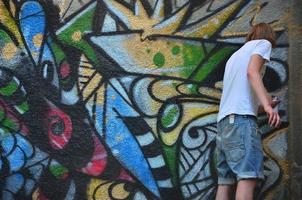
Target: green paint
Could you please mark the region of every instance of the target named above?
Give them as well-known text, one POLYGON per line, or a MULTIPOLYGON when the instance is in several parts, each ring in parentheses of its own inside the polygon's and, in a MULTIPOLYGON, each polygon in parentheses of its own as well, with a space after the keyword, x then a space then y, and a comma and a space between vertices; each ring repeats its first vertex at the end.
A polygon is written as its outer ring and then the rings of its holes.
POLYGON ((8 85, 4 86, 5 87, 0 88, 0 94, 4 95, 5 96, 11 96, 18 88, 18 87, 17 83, 13 80, 11 80, 8 85))
POLYGON ((190 94, 197 95, 199 95, 198 88, 199 90, 199 86, 195 84, 190 84, 188 85, 187 86, 189 92, 190 90, 190 94))
POLYGON ((185 66, 190 65, 191 65, 195 66, 199 64, 204 57, 204 53, 203 48, 199 45, 201 44, 196 45, 188 44, 184 44, 183 47, 183 58, 185 66))
POLYGON ((55 59, 57 63, 62 63, 60 62, 66 58, 64 57, 66 57, 64 52, 62 50, 56 43, 52 42, 51 41, 50 46, 54 54, 55 59))
POLYGON ((176 153, 176 145, 169 147, 165 145, 163 145, 163 149, 165 160, 170 170, 172 177, 172 182, 175 187, 177 184, 177 180, 178 174, 177 170, 176 153))
POLYGON ((205 48, 207 53, 208 53, 213 50, 216 45, 217 44, 209 43, 203 43, 203 45, 205 48))
POLYGON ((178 106, 176 105, 170 105, 168 106, 167 106, 163 114, 161 120, 161 124, 164 126, 162 127, 168 128, 172 127, 176 122, 180 115, 178 106))
MULTIPOLYGON (((3 120, 5 116, 5 112, 2 110, 0 110, 0 121, 2 121, 3 120)), ((0 108, 1 108, 1 107, 0 106, 0 108)))
POLYGON ((183 69, 181 73, 182 77, 187 79, 198 66, 205 56, 205 54, 201 46, 194 45, 190 44, 185 44, 184 43, 182 52, 183 62, 183 69))
POLYGON ((64 27, 65 29, 57 34, 59 40, 67 45, 75 48, 79 50, 85 54, 89 60, 90 60, 95 64, 99 63, 94 48, 89 45, 83 38, 86 32, 92 32, 92 26, 95 13, 96 5, 94 2, 93 6, 88 8, 81 13, 79 14, 74 18, 77 18, 72 20, 68 23, 65 23, 69 26, 66 28, 64 27), (82 38, 78 41, 73 41, 72 36, 76 31, 80 31, 82 34, 82 38))
POLYGON ((16 123, 12 120, 8 118, 6 118, 2 121, 2 125, 6 127, 15 131, 18 131, 18 127, 16 123))
POLYGON ((180 47, 178 46, 174 46, 172 49, 172 54, 174 55, 178 55, 180 52, 180 47))
POLYGON ((165 63, 165 58, 163 54, 159 52, 155 54, 153 58, 153 63, 158 67, 163 67, 165 63))
POLYGON ((9 36, 5 31, 1 30, 0 31, 0 46, 2 47, 5 43, 10 42, 11 42, 11 38, 9 36))
POLYGON ((175 90, 178 86, 178 83, 173 82, 172 85, 174 89, 175 87, 175 90))
POLYGON ((237 50, 237 48, 235 47, 224 47, 212 55, 206 62, 202 64, 200 68, 197 72, 193 77, 192 79, 196 81, 201 81, 205 79, 214 69, 218 67, 220 63, 228 58, 233 52, 237 50))
POLYGON ((17 106, 20 111, 23 112, 20 114, 22 114, 28 111, 29 110, 29 106, 27 102, 25 102, 21 103, 21 104, 17 106))
POLYGON ((61 165, 56 165, 54 166, 50 166, 50 170, 52 174, 56 177, 60 177, 64 175, 66 173, 68 173, 68 169, 61 165))

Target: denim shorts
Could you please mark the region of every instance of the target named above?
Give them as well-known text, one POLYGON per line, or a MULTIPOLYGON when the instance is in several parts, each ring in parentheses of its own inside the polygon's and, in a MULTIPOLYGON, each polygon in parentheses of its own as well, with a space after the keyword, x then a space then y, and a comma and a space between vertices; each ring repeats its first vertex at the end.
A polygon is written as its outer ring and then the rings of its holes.
POLYGON ((233 184, 240 180, 253 178, 258 179, 264 179, 263 168, 263 152, 261 140, 261 135, 258 130, 257 121, 256 117, 251 115, 236 115, 232 114, 227 116, 217 123, 216 149, 217 168, 218 180, 218 184, 224 185, 233 184))

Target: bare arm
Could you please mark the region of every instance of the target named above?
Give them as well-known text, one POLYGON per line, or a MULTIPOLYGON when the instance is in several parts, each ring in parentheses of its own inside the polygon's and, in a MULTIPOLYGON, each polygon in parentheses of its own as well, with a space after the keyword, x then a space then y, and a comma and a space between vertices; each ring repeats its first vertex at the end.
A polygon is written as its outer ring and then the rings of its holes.
POLYGON ((260 56, 256 54, 252 55, 249 63, 247 75, 250 83, 257 96, 261 103, 263 107, 265 112, 268 114, 269 118, 269 124, 276 127, 280 125, 280 118, 277 112, 273 111, 271 104, 272 104, 272 101, 265 88, 263 83, 262 78, 260 73, 264 63, 264 59, 260 56))

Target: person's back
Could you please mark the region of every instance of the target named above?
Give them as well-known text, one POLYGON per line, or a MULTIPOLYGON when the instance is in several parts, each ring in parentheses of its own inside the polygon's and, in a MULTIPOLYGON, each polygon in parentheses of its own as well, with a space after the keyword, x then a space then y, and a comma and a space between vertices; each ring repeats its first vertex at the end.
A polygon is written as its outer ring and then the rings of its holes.
MULTIPOLYGON (((257 97, 252 89, 247 76, 248 65, 251 57, 253 54, 257 54, 264 58, 265 60, 269 61, 271 52, 271 43, 266 40, 263 39, 259 40, 252 40, 248 42, 238 50, 231 56, 227 62, 224 75, 223 82, 223 90, 218 117, 217 120, 218 122, 226 116, 230 114, 252 115, 257 116, 258 104, 257 97)), ((262 72, 266 69, 262 68, 262 72)))

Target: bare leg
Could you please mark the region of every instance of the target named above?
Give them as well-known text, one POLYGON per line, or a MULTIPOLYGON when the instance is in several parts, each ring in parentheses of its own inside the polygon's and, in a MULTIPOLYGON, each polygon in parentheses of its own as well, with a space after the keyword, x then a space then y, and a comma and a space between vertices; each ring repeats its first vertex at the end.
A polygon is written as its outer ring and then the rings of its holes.
POLYGON ((231 198, 231 196, 234 191, 234 186, 232 185, 218 185, 218 187, 215 200, 230 200, 231 198))
POLYGON ((257 183, 257 179, 247 179, 245 180, 240 180, 237 185, 236 196, 236 200, 253 200, 254 191, 257 183))

